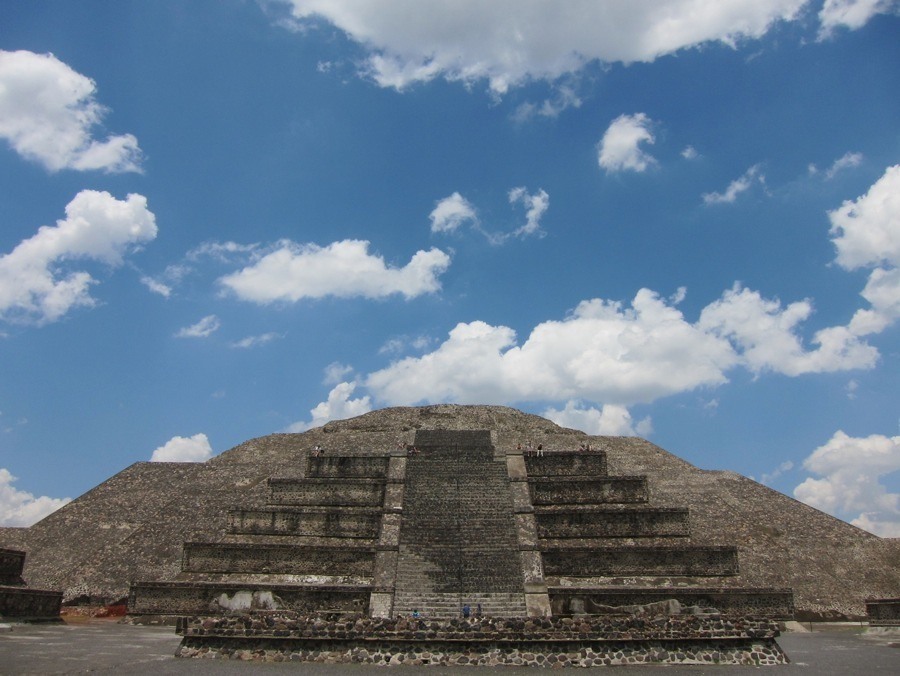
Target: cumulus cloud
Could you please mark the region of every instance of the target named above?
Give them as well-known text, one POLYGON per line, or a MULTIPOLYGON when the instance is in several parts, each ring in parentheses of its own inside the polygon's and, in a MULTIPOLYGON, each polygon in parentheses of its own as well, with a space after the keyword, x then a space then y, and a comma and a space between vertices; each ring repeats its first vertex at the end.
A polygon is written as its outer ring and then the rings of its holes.
POLYGON ((453 194, 439 201, 430 215, 431 227, 431 232, 453 232, 466 223, 477 223, 477 213, 474 207, 458 192, 454 192, 453 194))
POLYGON ((900 164, 888 168, 883 175, 864 195, 853 201, 845 201, 840 208, 829 212, 832 236, 837 252, 836 263, 847 270, 868 267, 874 268, 861 295, 868 301, 871 307, 857 311, 850 324, 850 331, 860 336, 879 332, 900 318, 900 164))
POLYGON ((313 244, 300 245, 289 241, 281 241, 275 250, 262 256, 251 265, 219 279, 219 283, 240 299, 261 304, 277 302, 295 302, 305 298, 322 298, 327 296, 379 298, 399 293, 408 299, 441 289, 438 278, 450 265, 450 256, 438 249, 416 252, 408 264, 401 268, 387 266, 382 257, 368 253, 369 242, 357 240, 342 240, 323 247, 313 244))
POLYGON ((11 52, 0 50, 0 137, 6 139, 15 151, 26 159, 40 163, 47 169, 54 172, 62 169, 91 170, 101 169, 107 172, 140 171, 141 152, 136 138, 130 134, 111 136, 104 141, 94 140, 92 133, 106 115, 106 109, 95 100, 96 86, 91 79, 78 73, 51 54, 36 54, 25 50, 11 52))
POLYGON ((12 321, 41 324, 58 320, 74 307, 95 305, 88 289, 97 282, 87 271, 67 270, 67 263, 74 260, 95 260, 114 268, 122 265, 124 256, 142 243, 155 239, 157 232, 154 214, 148 210, 146 198, 137 194, 129 194, 125 200, 117 200, 106 192, 83 190, 65 207, 66 218, 57 222, 56 226, 42 226, 35 235, 17 245, 13 251, 0 257, 0 318, 12 321))
POLYGON ((736 285, 702 310, 698 327, 706 333, 723 337, 733 342, 739 353, 742 364, 755 373, 770 370, 792 376, 808 373, 819 373, 873 367, 879 355, 875 348, 863 342, 846 327, 829 327, 814 334, 812 342, 819 347, 813 351, 805 349, 797 332, 800 323, 809 318, 813 311, 812 303, 807 300, 795 302, 783 307, 777 299, 765 299, 757 292, 736 285))
POLYGON ((287 427, 285 432, 302 432, 325 424, 330 421, 354 417, 372 411, 371 401, 369 395, 354 399, 350 398, 356 387, 356 382, 342 382, 335 386, 330 392, 326 401, 320 403, 310 411, 311 418, 309 422, 298 421, 287 427))
POLYGON ((540 224, 541 219, 549 207, 549 195, 542 188, 536 193, 529 195, 525 187, 518 187, 509 191, 508 196, 510 204, 522 204, 526 210, 526 223, 517 229, 513 234, 517 236, 524 236, 541 233, 540 224))
POLYGON ((650 417, 646 417, 634 425, 631 414, 626 407, 610 404, 604 405, 600 408, 590 407, 584 407, 577 401, 568 401, 562 410, 551 408, 546 409, 542 415, 561 426, 580 430, 593 435, 616 436, 646 436, 652 433, 652 423, 650 417))
POLYGON ((175 436, 163 445, 154 450, 150 462, 204 462, 212 457, 212 449, 206 435, 202 433, 189 437, 175 436))
POLYGON ((204 317, 194 324, 179 330, 174 336, 178 338, 207 338, 221 327, 221 323, 216 315, 209 315, 204 317))
POLYGON ((29 527, 71 501, 71 498, 52 498, 45 496, 36 497, 32 494, 18 489, 12 484, 17 480, 6 468, 0 468, 0 527, 29 527))
POLYGON ((715 204, 733 203, 740 194, 748 190, 756 180, 763 185, 765 182, 765 176, 759 173, 760 165, 755 165, 751 167, 740 177, 731 182, 725 191, 721 193, 716 192, 706 193, 701 196, 705 205, 715 204))
POLYGON ((425 3, 414 0, 284 0, 291 8, 295 25, 305 31, 323 22, 331 23, 364 48, 367 54, 361 73, 381 86, 399 90, 438 78, 470 84, 485 80, 495 96, 533 80, 555 81, 578 72, 589 62, 649 62, 663 55, 712 41, 734 45, 740 40, 762 37, 776 21, 796 19, 808 0, 733 0, 725 6, 718 0, 569 0, 563 5, 543 0, 437 0, 425 3))
POLYGON ((900 469, 900 437, 873 435, 866 437, 851 437, 839 429, 828 442, 814 451, 803 463, 804 469, 821 478, 808 478, 795 488, 794 496, 812 506, 837 516, 855 516, 850 523, 885 537, 900 537, 900 494, 889 492, 879 479, 900 469))
POLYGON ((638 113, 634 115, 621 115, 610 124, 600 142, 598 149, 598 164, 609 173, 627 170, 642 172, 657 162, 640 147, 642 143, 652 144, 656 141, 651 130, 652 121, 645 113, 638 113))
POLYGON ((832 35, 837 28, 845 28, 851 30, 859 29, 877 14, 900 13, 900 2, 896 0, 825 0, 824 5, 818 14, 821 26, 818 38, 824 39, 832 35))
POLYGON ((693 160, 698 158, 699 154, 693 146, 689 145, 680 153, 682 157, 687 160, 693 160))

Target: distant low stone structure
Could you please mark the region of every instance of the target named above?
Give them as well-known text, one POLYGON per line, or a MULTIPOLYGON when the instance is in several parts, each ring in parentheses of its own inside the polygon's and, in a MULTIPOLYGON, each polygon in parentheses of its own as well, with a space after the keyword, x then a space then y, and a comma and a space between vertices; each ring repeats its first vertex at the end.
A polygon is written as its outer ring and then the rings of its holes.
POLYGON ((900 542, 869 534, 735 473, 700 470, 641 438, 591 436, 506 407, 441 405, 381 410, 298 434, 278 434, 251 440, 204 463, 136 463, 28 529, 0 529, 0 545, 29 551, 25 574, 34 585, 63 590, 65 602, 113 603, 130 595, 130 612, 146 615, 215 616, 247 611, 339 614, 392 620, 418 611, 427 618, 456 617, 464 603, 493 618, 578 616, 672 600, 685 608, 712 608, 723 616, 813 619, 865 618, 865 599, 900 597, 900 542))
POLYGON ((22 575, 26 557, 26 552, 10 549, 0 549, 0 621, 7 620, 35 622, 41 622, 59 620, 62 597, 62 592, 36 589, 28 587, 22 575))
POLYGON ((887 598, 885 599, 871 599, 866 601, 866 607, 869 624, 870 627, 893 627, 900 628, 900 598, 887 598))

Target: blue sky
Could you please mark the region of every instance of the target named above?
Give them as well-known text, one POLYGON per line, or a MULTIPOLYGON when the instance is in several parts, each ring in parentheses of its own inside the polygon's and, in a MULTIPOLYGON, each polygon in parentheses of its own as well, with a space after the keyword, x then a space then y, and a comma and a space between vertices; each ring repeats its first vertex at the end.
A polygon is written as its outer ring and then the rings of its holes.
POLYGON ((27 525, 137 460, 204 460, 254 436, 303 429, 384 406, 448 402, 507 404, 595 434, 638 434, 703 468, 734 470, 879 534, 900 537, 900 3, 890 0, 417 1, 227 0, 86 2, 3 3, 0 15, 0 525, 27 525))

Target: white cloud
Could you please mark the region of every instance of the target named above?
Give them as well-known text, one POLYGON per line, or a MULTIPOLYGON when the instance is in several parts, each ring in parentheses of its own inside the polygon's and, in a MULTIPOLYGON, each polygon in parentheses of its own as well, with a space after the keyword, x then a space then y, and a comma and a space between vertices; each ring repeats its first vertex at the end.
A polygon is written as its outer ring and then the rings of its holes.
POLYGON ((209 315, 204 317, 196 323, 190 326, 180 329, 174 336, 178 338, 207 338, 221 327, 221 323, 216 315, 209 315))
POLYGON ((502 402, 581 399, 627 405, 726 381, 723 371, 738 362, 729 342, 696 329, 654 292, 642 288, 628 309, 616 302, 597 299, 582 302, 566 320, 541 322, 520 346, 512 329, 479 321, 458 324, 436 350, 416 358, 410 356, 368 376, 365 384, 378 398, 392 404, 411 404, 423 401, 502 402))
POLYGON ((40 324, 57 320, 75 306, 92 306, 95 302, 89 293, 90 286, 98 282, 86 271, 65 271, 67 261, 86 259, 99 261, 111 267, 120 266, 126 253, 155 238, 157 231, 154 214, 148 210, 146 197, 131 193, 124 201, 115 199, 107 192, 83 190, 66 207, 66 219, 57 221, 56 226, 42 226, 35 235, 17 245, 13 251, 0 257, 0 318, 12 321, 32 322, 40 324))
POLYGON ((520 202, 526 209, 526 223, 517 229, 513 234, 517 236, 524 236, 541 233, 540 224, 541 219, 549 207, 549 195, 542 188, 536 193, 529 195, 524 187, 518 187, 509 191, 508 196, 510 204, 514 205, 520 202))
POLYGON ((832 225, 831 232, 837 251, 836 263, 848 270, 883 264, 900 265, 900 164, 888 167, 880 179, 870 187, 866 194, 853 201, 847 200, 839 208, 828 213, 832 225))
POLYGON ((554 94, 551 98, 545 99, 540 105, 530 102, 519 104, 511 118, 517 122, 523 123, 536 116, 551 118, 556 118, 563 112, 569 108, 580 108, 583 102, 572 85, 558 84, 555 89, 554 94))
POLYGON ((793 376, 805 373, 819 373, 861 368, 871 368, 877 361, 878 351, 862 341, 846 327, 829 327, 815 333, 812 342, 820 347, 814 350, 806 350, 796 332, 800 323, 806 320, 813 312, 812 304, 807 300, 795 302, 783 308, 779 300, 765 300, 758 292, 736 286, 702 310, 698 326, 702 331, 731 340, 739 351, 742 363, 753 372, 770 370, 793 376))
POLYGON ((657 57, 715 40, 732 46, 742 39, 762 37, 776 21, 796 19, 807 0, 665 0, 567 0, 565 4, 543 0, 435 0, 425 3, 415 0, 284 0, 291 5, 295 23, 305 30, 323 19, 339 28, 368 52, 362 72, 381 86, 401 90, 439 77, 468 84, 486 80, 495 96, 533 80, 553 81, 577 72, 590 61, 615 62, 653 61, 657 57))
POLYGON ((139 281, 146 286, 150 291, 166 298, 170 298, 172 291, 172 287, 156 279, 146 276, 142 276, 139 281))
POLYGON ((836 28, 841 27, 851 30, 855 30, 866 24, 871 18, 877 14, 897 13, 900 8, 899 0, 826 0, 818 15, 821 25, 819 37, 823 39, 831 36, 836 28))
POLYGON ((212 457, 212 449, 206 435, 202 433, 189 437, 175 436, 163 445, 154 450, 150 462, 204 462, 212 457))
POLYGON ((323 247, 313 244, 300 245, 289 241, 281 241, 275 250, 262 256, 253 264, 239 271, 220 278, 219 282, 242 300, 263 304, 279 301, 294 302, 304 298, 322 298, 326 296, 380 298, 398 293, 409 299, 422 294, 435 292, 441 288, 437 277, 449 267, 450 257, 441 250, 418 251, 404 268, 388 267, 382 257, 368 253, 369 242, 357 240, 342 240, 323 247))
POLYGON ((703 203, 707 205, 713 204, 733 203, 739 195, 749 189, 755 180, 763 184, 765 183, 765 177, 759 173, 759 165, 754 165, 747 170, 743 175, 730 183, 726 190, 722 193, 715 192, 702 194, 703 203))
POLYGON ((88 170, 102 169, 108 172, 140 171, 141 152, 135 137, 129 134, 108 137, 104 142, 92 139, 92 131, 103 119, 106 109, 95 101, 96 85, 91 79, 76 72, 51 54, 36 54, 25 50, 12 52, 0 50, 0 138, 5 138, 16 152, 27 159, 40 163, 51 172, 65 169, 88 170))
POLYGON ((550 407, 541 415, 562 426, 580 430, 593 435, 618 436, 646 436, 652 432, 652 423, 649 417, 643 418, 635 427, 630 413, 626 407, 610 404, 604 405, 599 409, 592 407, 583 408, 578 402, 569 400, 561 411, 550 407))
POLYGON ((886 537, 900 537, 900 493, 890 493, 880 481, 881 477, 900 470, 900 438, 877 435, 861 438, 852 437, 838 430, 826 444, 816 449, 802 464, 806 470, 822 478, 808 478, 795 488, 794 496, 812 506, 835 515, 846 516, 858 514, 851 523, 886 537))
POLYGON ((863 157, 862 153, 856 152, 847 152, 841 157, 834 161, 831 167, 826 171, 825 176, 828 180, 832 179, 836 174, 845 169, 858 167, 862 163, 863 157))
POLYGON ((693 146, 689 145, 681 152, 681 156, 685 159, 692 160, 699 158, 699 154, 693 146))
POLYGON ((628 170, 642 172, 657 162, 639 146, 643 143, 653 144, 655 139, 651 131, 652 122, 646 114, 638 113, 634 115, 621 115, 610 124, 599 144, 598 159, 599 166, 609 172, 614 172, 628 170))
POLYGON ((30 493, 19 490, 12 485, 17 479, 6 468, 0 468, 0 527, 29 527, 71 501, 71 498, 56 499, 45 496, 35 497, 30 493))
POLYGON ((794 467, 794 462, 788 460, 781 463, 770 473, 764 473, 761 478, 761 483, 769 485, 776 479, 786 472, 791 471, 794 467))
POLYGON ((275 332, 270 332, 268 333, 246 337, 242 339, 231 343, 231 347, 243 349, 247 349, 261 346, 273 341, 284 337, 283 335, 275 332))
POLYGON ((467 222, 477 223, 477 213, 474 207, 458 192, 454 192, 453 194, 439 201, 430 215, 431 227, 431 232, 453 232, 467 222))
POLYGON ((329 421, 349 418, 364 414, 372 410, 370 397, 366 396, 355 399, 349 399, 356 387, 356 383, 348 382, 342 382, 334 387, 330 392, 326 401, 320 403, 310 411, 311 418, 309 422, 298 421, 289 426, 285 432, 302 432, 323 425, 329 421))

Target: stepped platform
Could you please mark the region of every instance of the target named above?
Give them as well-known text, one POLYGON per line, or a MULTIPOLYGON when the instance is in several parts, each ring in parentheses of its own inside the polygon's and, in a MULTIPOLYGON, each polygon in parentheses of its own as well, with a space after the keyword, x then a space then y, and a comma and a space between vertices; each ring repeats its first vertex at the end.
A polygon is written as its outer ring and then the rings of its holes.
POLYGON ((900 628, 900 598, 889 598, 885 599, 870 599, 866 601, 866 609, 870 627, 896 627, 900 628))
POLYGON ((534 506, 576 504, 580 505, 613 503, 617 504, 646 503, 650 500, 646 476, 616 476, 591 478, 575 477, 529 478, 528 483, 531 500, 534 506))
POLYGON ((684 508, 672 508, 617 506, 583 506, 573 507, 567 506, 536 507, 534 513, 539 537, 543 539, 584 538, 685 538, 690 536, 689 511, 684 508))
POLYGON ((542 550, 545 574, 549 576, 569 577, 668 576, 711 577, 733 576, 738 574, 738 563, 737 548, 729 546, 673 546, 662 547, 631 546, 619 547, 577 546, 551 548, 542 546, 542 550))
POLYGON ((378 507, 384 503, 386 481, 382 479, 328 477, 330 478, 301 479, 297 478, 272 478, 267 481, 270 494, 269 501, 271 505, 324 506, 363 506, 378 507))
POLYGON ((272 507, 256 509, 235 509, 228 512, 228 533, 236 535, 264 535, 348 538, 377 538, 380 530, 382 511, 380 507, 372 508, 354 508, 344 507, 339 509, 316 506, 314 507, 272 507))
POLYGON ((586 476, 593 477, 606 476, 608 471, 607 454, 601 451, 593 451, 589 452, 555 452, 546 454, 542 456, 524 456, 524 461, 528 477, 551 477, 566 476, 571 477, 586 476))
POLYGON ((374 571, 375 549, 370 547, 330 547, 268 544, 224 543, 184 543, 182 570, 189 573, 249 573, 309 575, 372 575, 374 571))
POLYGON ((389 458, 382 456, 357 456, 343 455, 333 456, 329 455, 325 456, 308 457, 308 462, 306 474, 306 478, 387 478, 389 458))

